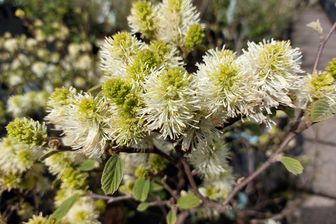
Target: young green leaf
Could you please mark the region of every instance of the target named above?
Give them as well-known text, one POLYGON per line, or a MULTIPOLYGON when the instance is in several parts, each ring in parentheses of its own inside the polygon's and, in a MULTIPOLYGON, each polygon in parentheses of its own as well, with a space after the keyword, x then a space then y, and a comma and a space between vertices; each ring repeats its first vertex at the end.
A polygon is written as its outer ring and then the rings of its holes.
POLYGON ((150 191, 150 181, 145 179, 141 177, 135 181, 133 188, 133 197, 137 200, 141 201, 145 201, 147 199, 149 191, 150 191))
POLYGON ((81 171, 90 171, 96 168, 97 168, 97 162, 94 160, 88 159, 86 160, 85 160, 81 163, 80 164, 78 168, 81 171))
POLYGON ((176 218, 177 220, 176 216, 176 212, 174 210, 170 210, 166 217, 166 223, 169 224, 176 224, 176 218))
POLYGON ((201 200, 196 196, 192 193, 187 193, 187 194, 180 197, 177 201, 177 206, 181 209, 188 209, 196 207, 201 203, 201 200))
POLYGON ((290 157, 284 156, 282 156, 280 161, 285 167, 289 172, 295 175, 301 174, 303 171, 303 167, 300 162, 296 159, 290 157))
POLYGON ((141 212, 147 210, 148 206, 148 203, 144 202, 141 203, 137 206, 137 210, 141 212))
POLYGON ((103 190, 105 194, 113 194, 118 188, 122 180, 123 174, 123 163, 121 159, 117 156, 111 156, 105 165, 102 176, 101 180, 102 190, 103 190))
POLYGON ((53 213, 49 218, 49 220, 53 220, 56 223, 58 223, 68 212, 72 207, 77 200, 78 200, 79 196, 78 194, 75 194, 64 201, 53 213))
POLYGON ((326 120, 334 116, 336 112, 336 106, 331 106, 325 99, 321 99, 316 101, 312 104, 311 113, 311 117, 313 122, 318 122, 326 120))

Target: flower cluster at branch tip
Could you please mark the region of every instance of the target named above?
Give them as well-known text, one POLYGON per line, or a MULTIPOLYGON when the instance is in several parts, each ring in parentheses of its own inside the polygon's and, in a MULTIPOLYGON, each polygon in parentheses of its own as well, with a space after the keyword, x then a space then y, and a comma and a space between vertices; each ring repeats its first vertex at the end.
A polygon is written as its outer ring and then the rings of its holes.
MULTIPOLYGON (((117 157, 125 163, 119 192, 132 196, 132 188, 139 179, 151 184, 149 193, 165 191, 160 185, 156 190, 154 177, 160 176, 165 170, 169 162, 184 158, 194 169, 194 174, 202 178, 197 190, 204 196, 212 200, 226 200, 236 180, 233 169, 229 162, 231 158, 230 145, 226 140, 227 127, 237 120, 271 126, 274 113, 279 107, 299 109, 307 109, 314 100, 325 99, 334 106, 336 98, 336 59, 332 60, 323 71, 315 71, 307 76, 301 75, 301 52, 296 48, 292 48, 289 41, 270 40, 257 43, 250 42, 240 55, 224 47, 207 50, 201 61, 192 66, 188 60, 188 55, 195 50, 200 50, 205 36, 204 26, 200 22, 200 16, 190 0, 164 0, 156 5, 144 0, 134 2, 128 21, 132 32, 119 32, 106 38, 99 51, 100 67, 104 77, 97 86, 88 91, 79 90, 69 85, 75 85, 81 89, 87 80, 67 83, 61 88, 46 88, 49 92, 31 92, 9 97, 7 111, 16 118, 6 126, 8 135, 0 141, 0 191, 32 188, 43 182, 41 164, 46 165, 50 174, 54 175, 58 181, 53 183, 59 187, 53 201, 56 208, 71 196, 77 195, 78 199, 62 219, 61 223, 98 224, 99 210, 88 191, 89 174, 80 167, 87 159, 97 163, 104 160, 107 154, 117 157), (46 125, 25 117, 46 106, 48 114, 45 120, 62 140, 58 151, 46 144, 48 139, 46 125), (48 157, 36 164, 45 146, 48 157), (41 176, 41 182, 31 174, 32 170, 41 176), (71 149, 75 152, 63 151, 71 149)), ((31 63, 26 55, 19 53, 17 62, 6 65, 4 70, 9 86, 20 85, 23 78, 21 74, 9 79, 8 67, 15 67, 20 71, 26 66, 37 81, 58 72, 63 74, 64 70, 87 71, 92 79, 94 62, 86 53, 92 50, 90 44, 72 44, 61 45, 56 48, 66 47, 67 61, 71 61, 71 66, 57 55, 42 49, 37 52, 38 61, 31 63), (41 58, 50 58, 46 62, 41 58)), ((16 38, 6 37, 0 44, 9 52, 16 54, 20 45, 27 46, 27 54, 33 54, 32 49, 40 43, 26 37, 16 38)), ((40 214, 32 217, 26 224, 46 223, 48 218, 40 214)), ((50 43, 42 33, 36 33, 41 42, 50 43)), ((58 87, 61 80, 50 81, 58 87)), ((0 123, 2 114, 0 110, 0 123)))
POLYGON ((8 136, 15 139, 19 142, 25 144, 37 146, 41 146, 45 142, 47 137, 47 133, 45 123, 41 124, 38 122, 31 119, 23 118, 17 118, 8 124, 6 128, 8 133, 8 136))
MULTIPOLYGON (((156 5, 144 0, 135 2, 128 19, 132 33, 140 33, 145 40, 140 39, 126 32, 120 32, 106 39, 99 54, 101 59, 101 68, 105 75, 100 91, 96 96, 86 93, 64 88, 55 91, 51 96, 49 103, 50 110, 47 121, 63 131, 63 142, 87 156, 98 158, 103 157, 107 149, 112 150, 117 146, 122 147, 126 146, 141 149, 153 148, 156 141, 180 143, 184 151, 191 152, 188 156, 190 162, 198 171, 204 179, 201 190, 204 195, 217 199, 226 197, 234 181, 231 169, 227 162, 229 155, 223 135, 219 129, 232 119, 239 119, 272 125, 270 117, 274 108, 281 106, 296 107, 300 97, 296 94, 302 87, 303 78, 300 66, 302 56, 299 50, 291 47, 289 41, 264 41, 260 43, 248 43, 247 49, 238 57, 235 52, 224 48, 207 51, 202 61, 196 64, 197 72, 189 73, 183 60, 187 53, 195 49, 202 43, 204 36, 204 27, 199 22, 199 15, 190 0, 166 0, 156 5)), ((136 173, 144 176, 147 165, 142 164, 136 173)), ((146 159, 141 163, 149 163, 146 159)), ((332 70, 332 64, 328 67, 332 70)), ((156 164, 155 160, 150 161, 156 164)))
POLYGON ((303 78, 300 82, 301 89, 297 91, 297 96, 298 106, 304 108, 308 106, 312 101, 321 99, 325 99, 330 105, 334 105, 336 102, 336 85, 335 87, 336 82, 335 77, 336 72, 336 68, 335 64, 336 60, 335 58, 331 60, 323 71, 315 71, 311 74, 309 74, 303 78))

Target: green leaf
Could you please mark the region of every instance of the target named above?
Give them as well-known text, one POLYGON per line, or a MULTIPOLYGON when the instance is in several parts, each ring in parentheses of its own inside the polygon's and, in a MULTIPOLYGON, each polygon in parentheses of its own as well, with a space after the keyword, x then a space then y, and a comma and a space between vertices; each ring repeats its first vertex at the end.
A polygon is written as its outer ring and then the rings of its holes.
POLYGON ((105 165, 102 176, 101 180, 102 190, 103 190, 105 194, 113 194, 118 188, 122 180, 123 174, 123 163, 121 159, 117 156, 111 156, 105 165))
POLYGON ((282 156, 280 161, 285 167, 289 172, 295 175, 301 174, 303 171, 303 167, 300 162, 296 159, 290 157, 284 156, 282 156))
POLYGON ((188 209, 196 207, 201 203, 201 200, 196 196, 192 193, 187 193, 187 194, 180 197, 177 201, 177 206, 181 209, 188 209))
POLYGON ((145 179, 141 177, 135 181, 133 188, 133 197, 137 200, 141 201, 145 201, 147 199, 150 188, 150 181, 145 179))
POLYGON ((148 206, 148 203, 144 202, 141 203, 137 206, 137 210, 141 212, 147 210, 148 206))
POLYGON ((166 217, 166 223, 169 224, 176 224, 176 218, 177 220, 176 216, 176 212, 174 210, 170 210, 166 217))
POLYGON ((329 119, 330 118, 334 116, 336 112, 336 107, 335 105, 331 106, 325 99, 321 99, 314 102, 313 102, 311 110, 311 117, 313 122, 318 122, 329 119))
POLYGON ((52 220, 56 222, 54 223, 58 223, 68 212, 72 207, 77 200, 78 200, 79 196, 78 194, 75 194, 64 201, 53 213, 49 218, 49 220, 52 220))
POLYGON ((87 159, 89 160, 85 160, 79 165, 78 169, 81 171, 90 171, 96 168, 97 168, 97 162, 95 160, 87 159))

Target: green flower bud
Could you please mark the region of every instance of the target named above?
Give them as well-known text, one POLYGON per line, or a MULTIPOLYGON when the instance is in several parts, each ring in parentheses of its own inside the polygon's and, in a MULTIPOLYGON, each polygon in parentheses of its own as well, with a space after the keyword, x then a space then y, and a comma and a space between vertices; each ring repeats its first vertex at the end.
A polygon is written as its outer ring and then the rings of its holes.
POLYGON ((76 170, 71 167, 67 167, 63 172, 61 175, 62 184, 62 188, 67 189, 84 189, 87 183, 86 178, 87 180, 88 175, 87 173, 83 173, 78 170, 76 170))
POLYGON ((198 23, 196 23, 191 26, 187 32, 185 39, 185 48, 189 51, 194 49, 199 46, 202 42, 205 36, 203 27, 198 23))
POLYGON ((153 52, 147 49, 143 49, 145 50, 141 50, 134 56, 134 61, 131 66, 127 67, 127 70, 126 68, 128 78, 133 79, 131 80, 141 81, 143 80, 145 76, 149 75, 151 73, 152 69, 160 65, 160 62, 153 52))
POLYGON ((47 137, 47 132, 46 127, 44 123, 40 124, 39 122, 32 120, 34 119, 20 118, 16 118, 16 119, 9 123, 6 128, 8 133, 8 136, 13 138, 20 142, 21 143, 32 145, 39 146, 43 145, 47 137))
POLYGON ((148 162, 150 169, 153 174, 157 174, 165 169, 168 163, 168 161, 160 156, 155 154, 151 154, 149 157, 149 161, 148 162))
POLYGON ((154 17, 153 8, 150 2, 144 1, 145 0, 141 0, 136 2, 132 4, 131 14, 128 18, 129 23, 131 28, 133 32, 138 32, 142 33, 145 37, 149 39, 154 37, 156 30, 156 25, 154 17))
POLYGON ((114 79, 107 80, 102 86, 102 88, 104 96, 111 100, 112 102, 117 104, 118 105, 122 105, 125 100, 126 96, 130 93, 131 89, 131 86, 129 85, 124 81, 118 78, 114 78, 114 79))
POLYGON ((327 72, 332 76, 334 77, 332 78, 336 78, 336 58, 334 58, 330 61, 329 62, 327 66, 326 65, 325 71, 327 72))
POLYGON ((146 168, 143 166, 141 165, 137 167, 134 173, 135 176, 137 177, 141 177, 146 178, 148 174, 148 172, 146 168))

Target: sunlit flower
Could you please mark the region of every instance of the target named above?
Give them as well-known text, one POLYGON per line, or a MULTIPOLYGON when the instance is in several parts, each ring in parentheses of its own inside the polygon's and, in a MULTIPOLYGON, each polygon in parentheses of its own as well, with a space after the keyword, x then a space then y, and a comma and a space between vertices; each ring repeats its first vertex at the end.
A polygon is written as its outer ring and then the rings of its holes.
POLYGON ((203 141, 199 142, 189 155, 189 160, 192 165, 196 168, 196 170, 207 178, 211 177, 215 177, 219 176, 227 171, 228 163, 228 159, 230 154, 226 146, 224 141, 219 136, 213 135, 211 141, 203 141))
POLYGON ((101 48, 100 54, 101 64, 101 69, 105 72, 107 77, 119 77, 125 75, 125 71, 126 67, 130 64, 131 60, 131 56, 135 55, 138 50, 142 49, 144 45, 134 37, 128 33, 124 32, 121 32, 116 34, 111 37, 106 37, 105 42, 101 48))
POLYGON ((202 100, 202 105, 209 111, 209 115, 213 115, 222 118, 223 120, 241 115, 248 115, 252 112, 250 102, 251 101, 256 99, 250 99, 255 95, 255 91, 253 88, 256 81, 253 77, 244 75, 241 71, 241 67, 235 60, 236 58, 235 53, 229 50, 210 50, 203 58, 203 63, 198 65, 198 70, 196 73, 196 79, 198 94, 202 100))
POLYGON ((299 89, 298 82, 301 77, 297 74, 302 72, 300 67, 302 55, 298 48, 292 48, 289 41, 276 41, 272 40, 270 41, 266 41, 256 44, 252 42, 248 43, 248 49, 243 51, 244 53, 237 59, 243 69, 245 75, 252 75, 257 77, 258 83, 257 88, 259 91, 259 96, 262 100, 262 103, 258 106, 267 108, 272 107, 276 107, 281 104, 293 107, 293 103, 289 95, 293 91, 299 89))
POLYGON ((301 88, 297 92, 298 107, 305 108, 309 102, 311 102, 314 100, 322 99, 322 98, 327 100, 332 104, 336 103, 336 89, 335 80, 331 73, 325 72, 314 72, 313 74, 309 74, 303 78, 301 82, 301 88))
POLYGON ((13 138, 6 137, 1 140, 0 145, 0 169, 2 173, 20 174, 26 171, 31 168, 37 158, 37 153, 35 149, 28 145, 19 143, 13 138))
POLYGON ((157 130, 161 133, 163 138, 167 138, 169 136, 172 140, 184 133, 187 126, 195 124, 194 113, 197 109, 197 102, 195 95, 192 77, 182 68, 177 68, 175 69, 161 70, 151 74, 145 82, 144 87, 145 91, 143 98, 145 106, 140 111, 141 116, 146 120, 146 126, 149 131, 157 130))
POLYGON ((147 39, 154 37, 156 32, 157 27, 157 23, 155 15, 155 10, 153 6, 150 2, 144 0, 140 0, 133 3, 131 10, 131 14, 128 17, 128 22, 132 32, 134 33, 138 32, 144 35, 144 37, 149 38, 147 39))
POLYGON ((163 41, 171 43, 177 46, 183 47, 184 45, 185 38, 191 26, 199 22, 199 14, 196 9, 192 4, 192 0, 163 0, 163 2, 159 4, 158 13, 157 11, 158 17, 158 38, 163 41))

